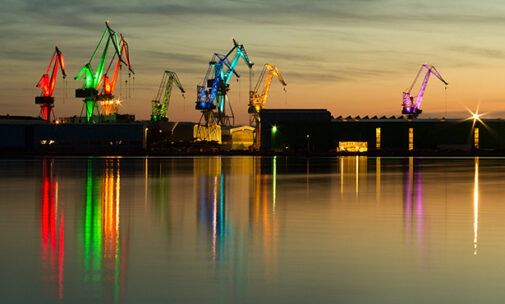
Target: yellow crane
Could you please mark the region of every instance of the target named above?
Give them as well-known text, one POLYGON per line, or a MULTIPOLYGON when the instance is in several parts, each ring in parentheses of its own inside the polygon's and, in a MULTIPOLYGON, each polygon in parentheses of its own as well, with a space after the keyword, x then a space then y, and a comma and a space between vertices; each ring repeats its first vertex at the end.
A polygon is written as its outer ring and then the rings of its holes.
POLYGON ((248 112, 252 114, 254 118, 258 121, 260 112, 265 106, 268 96, 271 83, 274 75, 280 82, 283 86, 287 85, 282 76, 279 70, 275 65, 269 64, 265 64, 254 90, 250 91, 249 98, 249 107, 248 112), (262 93, 260 96, 258 92, 263 80, 265 79, 262 93))
POLYGON ((271 83, 274 76, 280 81, 283 86, 287 85, 280 72, 276 65, 269 64, 265 64, 254 90, 250 91, 249 98, 249 107, 248 112, 251 116, 250 124, 255 127, 255 135, 254 148, 259 150, 260 144, 260 134, 261 130, 260 115, 261 110, 265 107, 269 92, 271 83), (263 81, 265 79, 261 96, 258 92, 263 81))

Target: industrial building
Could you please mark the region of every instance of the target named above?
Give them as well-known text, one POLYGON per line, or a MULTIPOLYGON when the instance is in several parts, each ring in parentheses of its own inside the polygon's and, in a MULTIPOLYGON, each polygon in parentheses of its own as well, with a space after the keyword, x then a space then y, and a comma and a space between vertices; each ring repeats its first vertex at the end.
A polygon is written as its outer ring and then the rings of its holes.
POLYGON ((142 153, 146 151, 146 146, 147 126, 142 123, 117 123, 87 124, 50 124, 46 120, 23 117, 10 117, 4 116, 0 118, 0 135, 3 139, 0 143, 0 152, 7 153, 39 153, 44 154, 49 153, 84 154, 137 153, 142 153))
POLYGON ((439 151, 505 151, 505 120, 498 119, 408 119, 402 116, 380 117, 342 117, 332 118, 327 110, 278 110, 263 110, 261 114, 261 147, 263 151, 294 152, 380 152, 439 151))

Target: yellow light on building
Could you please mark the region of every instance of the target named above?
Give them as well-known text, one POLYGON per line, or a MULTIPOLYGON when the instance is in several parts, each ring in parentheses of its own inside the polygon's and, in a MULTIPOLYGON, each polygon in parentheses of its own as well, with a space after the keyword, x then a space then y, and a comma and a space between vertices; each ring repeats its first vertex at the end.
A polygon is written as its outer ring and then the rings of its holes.
POLYGON ((376 150, 380 150, 381 148, 381 128, 376 128, 376 150))
POLYGON ((479 128, 475 127, 477 128, 474 128, 474 147, 477 149, 479 149, 479 128))
POLYGON ((341 141, 339 142, 339 146, 337 149, 338 152, 367 152, 368 148, 368 143, 366 142, 350 142, 352 141, 346 142, 341 141))
POLYGON ((412 151, 414 148, 414 133, 413 128, 409 128, 409 151, 412 151))

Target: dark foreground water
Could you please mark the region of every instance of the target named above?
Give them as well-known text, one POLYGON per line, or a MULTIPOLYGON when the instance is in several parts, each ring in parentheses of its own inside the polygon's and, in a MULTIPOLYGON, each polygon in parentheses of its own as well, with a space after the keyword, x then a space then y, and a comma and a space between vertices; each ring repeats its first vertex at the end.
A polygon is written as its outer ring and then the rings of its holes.
POLYGON ((501 303, 505 297, 505 159, 467 158, 380 158, 350 157, 310 159, 241 157, 197 157, 193 158, 57 158, 0 160, 0 303, 391 303, 501 303))

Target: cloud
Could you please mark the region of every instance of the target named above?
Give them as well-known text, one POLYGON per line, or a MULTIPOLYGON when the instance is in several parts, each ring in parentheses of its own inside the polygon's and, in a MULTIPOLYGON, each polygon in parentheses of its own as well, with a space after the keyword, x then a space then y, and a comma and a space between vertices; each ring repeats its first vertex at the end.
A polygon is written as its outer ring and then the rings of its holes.
POLYGON ((496 59, 504 59, 505 57, 505 52, 499 49, 489 48, 478 47, 474 47, 462 45, 457 45, 459 46, 454 46, 449 48, 450 51, 467 53, 467 54, 479 56, 480 57, 496 59))

